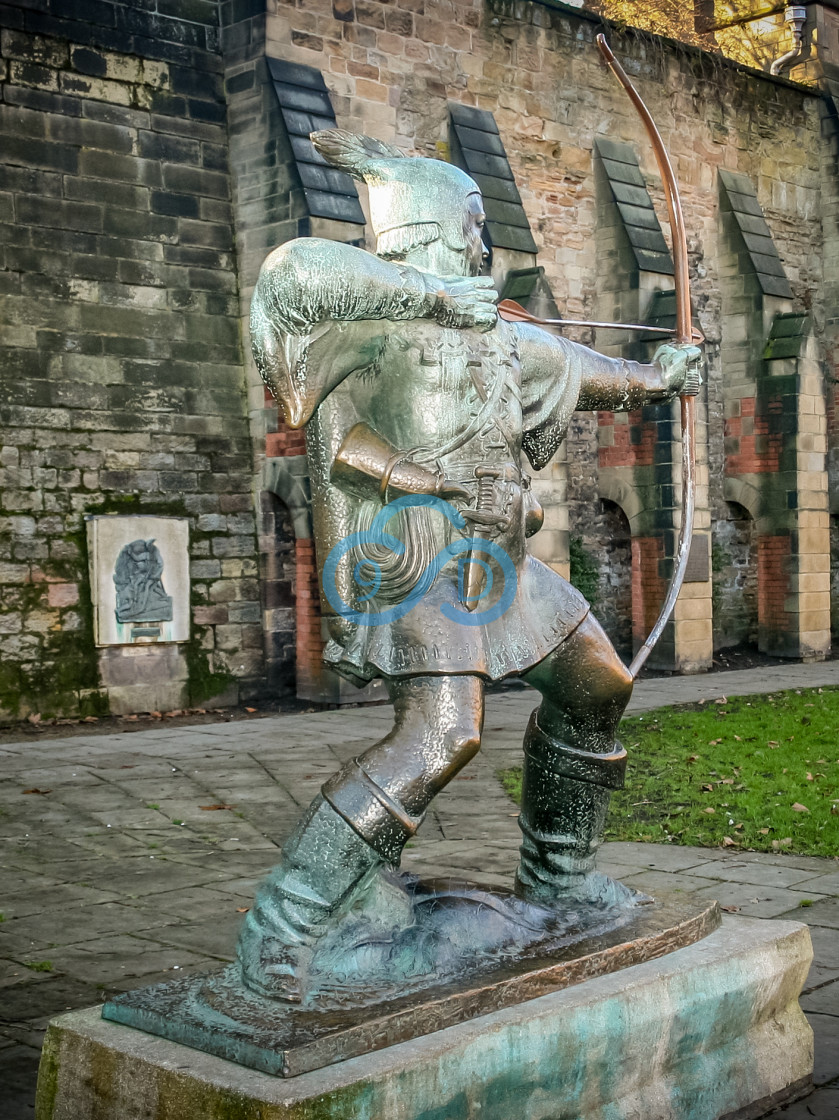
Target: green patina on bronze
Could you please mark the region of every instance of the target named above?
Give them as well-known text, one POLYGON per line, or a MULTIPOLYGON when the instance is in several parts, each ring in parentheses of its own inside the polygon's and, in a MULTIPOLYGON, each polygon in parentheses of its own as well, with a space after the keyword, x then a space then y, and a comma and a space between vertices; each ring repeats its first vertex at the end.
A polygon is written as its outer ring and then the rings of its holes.
MULTIPOLYGON (((281 861, 261 886, 240 934, 237 970, 224 983, 236 1000, 274 1000, 312 1014, 409 994, 508 961, 575 922, 590 931, 618 928, 635 917, 645 899, 594 870, 610 793, 622 786, 626 754, 614 736, 633 681, 577 589, 528 553, 525 540, 543 520, 522 461, 540 471, 560 447, 575 409, 644 410, 649 420, 680 391, 699 391, 696 347, 662 345, 652 364, 609 358, 531 324, 499 319, 491 278, 479 276, 485 254, 483 201, 476 182, 452 164, 405 155, 382 141, 333 130, 312 135, 324 160, 367 184, 377 254, 340 243, 305 237, 279 247, 264 263, 252 300, 251 335, 256 364, 294 429, 306 426, 314 534, 321 571, 327 663, 359 686, 383 677, 396 711, 394 730, 327 781, 283 849, 281 861), (391 873, 436 795, 480 747, 485 682, 520 676, 542 694, 524 737, 523 846, 513 894, 482 892, 466 884, 429 886, 391 873), (416 586, 423 592, 402 609, 416 586)), ((106 1015, 155 1031, 155 1011, 129 999, 109 1005, 106 1015)), ((199 1036, 213 1022, 211 1014, 195 1011, 199 1036)), ((248 1064, 247 1046, 233 1047, 230 1056, 248 1064)))

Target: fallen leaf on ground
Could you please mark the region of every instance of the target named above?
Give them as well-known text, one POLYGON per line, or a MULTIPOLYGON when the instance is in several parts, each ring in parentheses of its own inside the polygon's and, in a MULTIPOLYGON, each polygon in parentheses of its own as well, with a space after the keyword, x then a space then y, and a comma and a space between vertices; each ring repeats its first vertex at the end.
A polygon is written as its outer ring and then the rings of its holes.
POLYGON ((702 791, 713 792, 715 787, 710 783, 706 783, 701 786, 702 791))
POLYGON ((776 748, 780 745, 778 741, 771 741, 771 740, 767 742, 767 746, 768 746, 772 748, 776 748))
POLYGON ((721 905, 720 910, 730 913, 735 913, 740 911, 740 907, 736 906, 731 906, 721 905))
POLYGON ((34 794, 45 795, 51 793, 53 790, 49 789, 31 788, 23 791, 22 790, 23 794, 34 794))
POLYGON ((709 745, 717 745, 722 743, 724 741, 720 738, 717 739, 709 741, 709 745))
POLYGON ((713 701, 718 705, 727 704, 727 697, 723 696, 713 701))
POLYGON ((698 761, 699 757, 698 755, 692 755, 688 756, 686 762, 691 763, 698 761))
POLYGON ((738 846, 737 842, 730 837, 725 836, 722 842, 722 846, 725 847, 738 846))
POLYGON ((762 828, 758 830, 760 834, 764 835, 768 835, 771 829, 767 828, 762 828))
POLYGON ((220 803, 216 804, 199 806, 200 809, 204 811, 209 811, 230 810, 235 809, 233 805, 220 803))
POLYGON ((811 781, 815 780, 814 779, 813 775, 811 772, 807 772, 806 776, 806 780, 811 781))
POLYGON ((795 802, 791 807, 792 811, 801 812, 809 812, 808 808, 799 802, 795 802))
POLYGON ((236 913, 242 914, 247 913, 250 911, 250 907, 238 907, 240 908, 236 908, 236 913))
POLYGON ((734 784, 734 779, 732 778, 729 778, 725 779, 721 779, 719 784, 732 785, 734 784))
POLYGON ((742 738, 738 735, 735 734, 734 737, 735 740, 739 742, 743 741, 742 740, 742 738))
POLYGON ((257 709, 252 707, 246 707, 245 710, 249 713, 254 713, 258 710, 257 709))
POLYGON ((716 810, 712 807, 708 807, 703 811, 708 814, 714 814, 716 810))

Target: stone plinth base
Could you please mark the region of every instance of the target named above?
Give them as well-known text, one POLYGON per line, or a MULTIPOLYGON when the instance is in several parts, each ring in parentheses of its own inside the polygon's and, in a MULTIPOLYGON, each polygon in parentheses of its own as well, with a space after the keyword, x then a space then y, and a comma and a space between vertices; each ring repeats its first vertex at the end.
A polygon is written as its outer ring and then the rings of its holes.
POLYGON ((809 1090, 812 1071, 812 1033, 797 1003, 812 955, 807 926, 727 917, 720 929, 698 943, 671 954, 417 1039, 290 1079, 279 1079, 102 1019, 98 1008, 59 1017, 48 1029, 39 1079, 36 1120, 290 1120, 461 1120, 480 1115, 481 1120, 604 1120, 716 1120, 725 1117, 747 1120, 809 1090))

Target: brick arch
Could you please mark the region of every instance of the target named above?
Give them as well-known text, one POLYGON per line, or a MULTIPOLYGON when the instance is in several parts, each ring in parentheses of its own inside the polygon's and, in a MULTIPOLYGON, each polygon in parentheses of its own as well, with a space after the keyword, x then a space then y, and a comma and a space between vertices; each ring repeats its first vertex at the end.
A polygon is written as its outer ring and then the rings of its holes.
POLYGON ((777 514, 766 513, 759 489, 746 478, 729 478, 724 481, 723 494, 726 501, 735 502, 744 508, 753 519, 757 545, 757 593, 758 647, 765 652, 783 651, 793 622, 787 611, 787 604, 793 592, 793 571, 792 538, 788 531, 778 532, 777 514))
POLYGON ((668 575, 665 569, 665 541, 661 535, 649 535, 649 511, 645 510, 639 489, 609 472, 600 471, 599 490, 602 499, 614 503, 623 513, 629 524, 631 536, 631 597, 632 641, 635 651, 641 646, 655 623, 666 594, 668 575))
POLYGON ((600 497, 617 505, 628 520, 633 537, 638 534, 641 529, 645 511, 640 493, 637 487, 609 471, 601 470, 598 477, 598 489, 600 497))
POLYGON ((632 611, 633 591, 632 528, 625 511, 619 503, 601 495, 599 515, 594 521, 599 541, 601 554, 596 612, 598 620, 606 631, 619 654, 628 660, 632 653, 633 615, 632 611))
POLYGON ((725 477, 723 488, 723 496, 725 501, 735 503, 743 507, 752 519, 757 524, 760 518, 761 502, 760 491, 748 479, 733 477, 725 477))
POLYGON ((739 501, 729 500, 725 502, 725 516, 718 517, 715 523, 713 577, 713 634, 715 651, 745 645, 753 645, 757 643, 759 623, 758 609, 759 547, 757 524, 749 509, 739 501))

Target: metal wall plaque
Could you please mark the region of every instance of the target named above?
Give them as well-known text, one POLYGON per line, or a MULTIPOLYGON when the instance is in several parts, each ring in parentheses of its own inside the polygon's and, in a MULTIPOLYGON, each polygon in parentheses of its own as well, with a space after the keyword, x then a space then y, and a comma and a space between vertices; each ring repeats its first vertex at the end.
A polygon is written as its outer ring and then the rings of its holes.
POLYGON ((188 522, 186 518, 127 515, 91 517, 87 520, 91 589, 94 611, 95 644, 99 646, 157 642, 183 642, 190 638, 190 592, 188 538, 188 522))
POLYGON ((684 583, 703 583, 708 581, 710 576, 709 541, 708 536, 695 536, 692 541, 686 568, 684 583))

